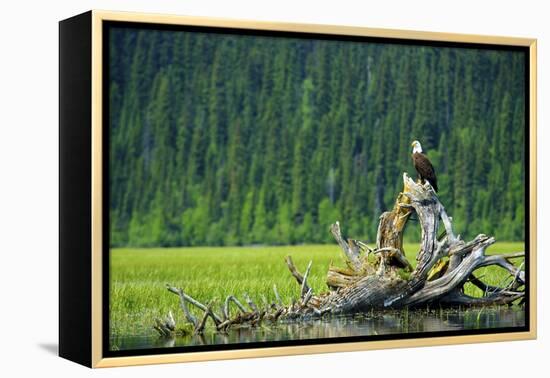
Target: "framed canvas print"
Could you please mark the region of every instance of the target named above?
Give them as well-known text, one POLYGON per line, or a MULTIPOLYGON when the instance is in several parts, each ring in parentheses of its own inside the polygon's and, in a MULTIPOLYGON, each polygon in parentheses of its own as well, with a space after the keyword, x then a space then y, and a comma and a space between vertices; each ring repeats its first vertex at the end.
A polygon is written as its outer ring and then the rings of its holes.
POLYGON ((536 40, 530 39, 420 32, 323 25, 273 23, 175 16, 92 11, 60 22, 60 356, 91 367, 112 366, 525 339, 536 338, 536 40))

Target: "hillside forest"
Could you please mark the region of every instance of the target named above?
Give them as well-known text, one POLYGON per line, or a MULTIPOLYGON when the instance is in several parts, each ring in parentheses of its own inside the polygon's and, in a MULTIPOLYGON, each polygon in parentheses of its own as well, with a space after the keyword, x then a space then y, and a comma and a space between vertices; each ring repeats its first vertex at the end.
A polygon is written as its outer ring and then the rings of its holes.
MULTIPOLYGON (((339 219, 346 235, 373 243, 380 214, 391 207, 402 186, 402 172, 416 175, 411 159, 411 142, 417 138, 436 169, 440 191, 438 195, 452 217, 457 231, 466 239, 481 233, 497 236, 497 240, 524 241, 525 220, 525 55, 524 51, 422 45, 335 39, 219 33, 202 31, 164 30, 111 27, 109 33, 109 170, 110 242, 112 247, 193 246, 317 243, 331 242, 329 225, 339 219)), ((418 237, 419 229, 406 234, 411 239, 418 237)))

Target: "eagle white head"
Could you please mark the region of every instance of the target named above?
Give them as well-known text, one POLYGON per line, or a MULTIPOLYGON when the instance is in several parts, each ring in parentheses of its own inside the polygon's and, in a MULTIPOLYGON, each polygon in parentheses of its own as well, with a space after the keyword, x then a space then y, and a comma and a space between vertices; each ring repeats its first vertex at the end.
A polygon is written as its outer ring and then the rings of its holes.
POLYGON ((413 148, 413 153, 422 153, 422 149, 421 145, 419 141, 415 140, 416 141, 413 141, 411 145, 413 148))

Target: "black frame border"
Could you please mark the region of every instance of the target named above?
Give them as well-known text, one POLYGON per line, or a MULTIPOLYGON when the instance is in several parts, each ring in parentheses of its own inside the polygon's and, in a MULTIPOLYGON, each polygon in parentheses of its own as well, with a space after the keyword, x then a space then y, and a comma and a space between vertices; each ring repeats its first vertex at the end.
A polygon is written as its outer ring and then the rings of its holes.
POLYGON ((90 11, 59 22, 59 167, 59 258, 58 262, 59 292, 59 317, 58 324, 59 356, 86 366, 92 366, 92 306, 91 302, 92 278, 90 263, 92 255, 91 246, 92 234, 91 230, 92 210, 91 138, 92 58, 92 12, 90 11))

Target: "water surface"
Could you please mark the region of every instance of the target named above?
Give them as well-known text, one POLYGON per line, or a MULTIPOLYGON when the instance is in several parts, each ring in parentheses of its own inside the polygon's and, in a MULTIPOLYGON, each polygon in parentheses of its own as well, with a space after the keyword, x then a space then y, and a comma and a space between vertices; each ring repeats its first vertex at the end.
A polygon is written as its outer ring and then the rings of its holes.
POLYGON ((515 327, 523 327, 525 323, 525 310, 521 307, 499 307, 468 310, 414 311, 374 313, 357 315, 352 317, 333 317, 327 318, 262 324, 261 326, 233 328, 226 333, 207 331, 202 335, 191 335, 166 338, 155 336, 119 336, 111 338, 111 350, 145 349, 156 348, 259 342, 362 336, 383 335, 429 332, 475 330, 515 327))

